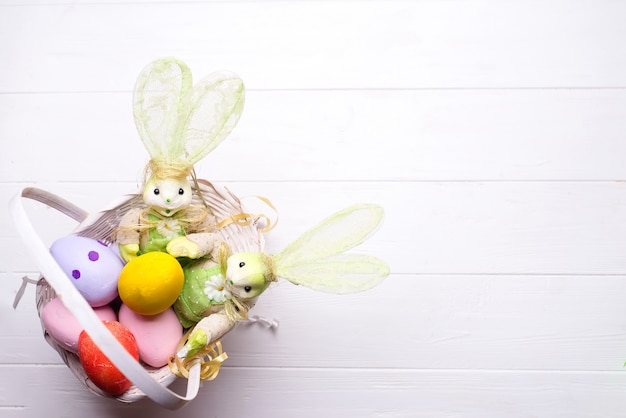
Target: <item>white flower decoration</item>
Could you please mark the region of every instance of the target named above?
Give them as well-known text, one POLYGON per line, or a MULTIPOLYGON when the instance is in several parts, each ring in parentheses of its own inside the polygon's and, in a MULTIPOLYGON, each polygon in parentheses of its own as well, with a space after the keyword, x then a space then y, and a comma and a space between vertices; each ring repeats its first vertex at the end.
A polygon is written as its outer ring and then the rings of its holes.
POLYGON ((174 238, 179 236, 179 234, 182 230, 180 223, 175 219, 163 219, 158 222, 156 228, 158 233, 164 238, 174 238))
POLYGON ((225 286, 225 282, 224 278, 220 275, 213 275, 205 284, 205 289, 204 291, 208 298, 218 303, 222 303, 227 300, 231 299, 231 292, 227 290, 225 286))

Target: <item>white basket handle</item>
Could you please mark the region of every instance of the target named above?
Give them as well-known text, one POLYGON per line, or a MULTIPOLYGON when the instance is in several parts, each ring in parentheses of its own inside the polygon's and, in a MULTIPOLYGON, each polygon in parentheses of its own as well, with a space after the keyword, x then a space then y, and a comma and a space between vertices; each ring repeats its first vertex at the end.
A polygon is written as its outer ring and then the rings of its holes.
MULTIPOLYGON (((200 364, 195 364, 190 370, 187 386, 187 392, 185 396, 181 396, 155 380, 126 350, 109 331, 75 287, 52 256, 49 250, 38 235, 28 217, 22 203, 22 198, 34 189, 25 189, 22 193, 14 197, 10 203, 10 210, 19 234, 40 271, 55 291, 63 303, 102 351, 124 375, 150 398, 163 407, 173 410, 181 408, 196 397, 200 386, 200 364)), ((41 192, 50 200, 37 199, 67 214, 78 221, 85 218, 86 212, 56 196, 46 192, 41 192), (68 208, 71 214, 61 208, 68 208)))

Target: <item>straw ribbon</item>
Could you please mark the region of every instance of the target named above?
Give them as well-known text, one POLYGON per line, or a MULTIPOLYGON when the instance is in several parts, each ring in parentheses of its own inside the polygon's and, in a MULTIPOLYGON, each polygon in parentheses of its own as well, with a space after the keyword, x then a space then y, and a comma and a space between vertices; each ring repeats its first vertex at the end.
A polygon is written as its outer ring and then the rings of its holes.
MULTIPOLYGON (((168 359, 168 364, 172 373, 179 377, 188 378, 190 369, 199 362, 201 366, 200 371, 200 378, 207 381, 214 380, 218 375, 220 368, 224 361, 228 358, 227 353, 223 351, 221 341, 217 340, 203 349, 192 358, 186 358, 182 359, 176 355, 173 356, 168 359)), ((177 352, 181 349, 191 331, 190 329, 182 339, 177 348, 177 352)))
MULTIPOLYGON (((235 224, 242 227, 251 225, 260 219, 264 219, 266 221, 266 225, 260 232, 264 233, 269 231, 275 227, 277 220, 272 223, 268 215, 262 214, 254 215, 247 213, 240 213, 228 217, 224 219, 217 224, 217 228, 220 229, 225 227, 231 224, 235 224)), ((276 208, 269 199, 262 196, 253 196, 262 201, 273 210, 277 212, 276 208)))

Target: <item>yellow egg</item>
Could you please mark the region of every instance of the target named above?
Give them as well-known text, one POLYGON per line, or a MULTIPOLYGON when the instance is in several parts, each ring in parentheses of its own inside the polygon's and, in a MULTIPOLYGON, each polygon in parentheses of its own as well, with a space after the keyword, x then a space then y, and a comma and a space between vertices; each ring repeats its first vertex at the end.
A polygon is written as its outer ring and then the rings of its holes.
POLYGON ((141 255, 127 263, 121 271, 118 282, 119 295, 123 303, 135 312, 144 315, 155 315, 168 309, 176 300, 182 289, 184 282, 184 274, 181 266, 173 256, 162 252, 150 252, 141 255))

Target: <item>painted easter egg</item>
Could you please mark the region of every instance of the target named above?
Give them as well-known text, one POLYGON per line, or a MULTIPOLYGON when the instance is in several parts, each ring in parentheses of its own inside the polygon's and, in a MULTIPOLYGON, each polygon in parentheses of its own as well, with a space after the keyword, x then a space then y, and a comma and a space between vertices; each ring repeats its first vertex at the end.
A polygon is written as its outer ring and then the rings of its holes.
MULTIPOLYGON (((41 319, 44 326, 50 336, 60 345, 65 349, 72 352, 77 353, 79 336, 83 329, 73 315, 65 306, 59 298, 54 298, 45 305, 41 312, 41 319)), ((97 316, 102 320, 117 320, 116 315, 112 307, 108 305, 94 308, 93 309, 97 316)))
POLYGON ((176 258, 166 253, 160 252, 148 252, 133 259, 124 266, 119 276, 118 285, 119 296, 123 303, 135 312, 144 315, 154 315, 162 312, 169 308, 176 300, 182 289, 184 282, 184 274, 182 268, 176 258))
POLYGON ((62 269, 71 280, 81 294, 92 307, 98 307, 108 304, 117 297, 117 279, 123 267, 123 262, 108 246, 96 240, 90 238, 77 236, 68 236, 55 240, 50 249, 52 255, 62 269))
POLYGON ((135 312, 122 303, 119 312, 119 322, 128 328, 135 337, 138 347, 140 360, 153 367, 159 368, 166 365, 170 356, 174 355, 179 342, 183 335, 183 329, 173 309, 169 308, 159 314, 153 315, 141 315, 135 312))
MULTIPOLYGON (((129 389, 132 383, 121 372, 104 354, 84 330, 79 336, 78 347, 78 353, 80 362, 88 378, 98 387, 108 394, 115 396, 119 396, 129 389)), ((105 325, 108 329, 126 350, 137 360, 139 357, 137 343, 132 333, 120 323, 116 321, 104 321, 105 325)))

